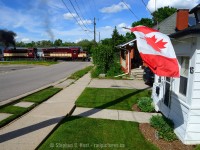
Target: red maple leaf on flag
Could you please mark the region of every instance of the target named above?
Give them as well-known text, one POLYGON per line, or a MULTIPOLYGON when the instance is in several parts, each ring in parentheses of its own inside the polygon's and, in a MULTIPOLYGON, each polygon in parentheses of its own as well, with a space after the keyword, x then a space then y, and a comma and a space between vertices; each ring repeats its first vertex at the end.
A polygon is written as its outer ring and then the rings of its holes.
POLYGON ((155 35, 151 37, 145 37, 145 39, 150 46, 152 46, 153 49, 159 52, 161 52, 161 49, 166 48, 165 45, 166 44, 169 42, 164 42, 163 39, 162 39, 157 42, 156 43, 157 40, 155 36, 155 35))

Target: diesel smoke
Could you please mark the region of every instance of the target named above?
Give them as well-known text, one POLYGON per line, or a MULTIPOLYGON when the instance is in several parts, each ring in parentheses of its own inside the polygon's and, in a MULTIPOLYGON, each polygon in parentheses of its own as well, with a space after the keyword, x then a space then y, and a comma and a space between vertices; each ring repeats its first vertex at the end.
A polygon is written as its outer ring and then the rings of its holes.
POLYGON ((2 30, 0 30, 0 43, 4 44, 4 46, 8 47, 10 44, 14 46, 15 49, 15 38, 14 38, 16 35, 17 34, 12 31, 2 30))

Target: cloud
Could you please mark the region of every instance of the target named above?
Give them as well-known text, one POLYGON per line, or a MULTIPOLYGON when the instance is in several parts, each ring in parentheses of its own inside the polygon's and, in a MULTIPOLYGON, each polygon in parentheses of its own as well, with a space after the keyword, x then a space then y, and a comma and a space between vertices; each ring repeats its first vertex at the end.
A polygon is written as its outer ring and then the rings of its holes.
MULTIPOLYGON (((196 5, 200 3, 200 0, 164 0, 166 1, 160 0, 156 0, 156 7, 157 9, 163 7, 167 6, 172 7, 174 7, 179 9, 183 8, 184 9, 190 9, 196 6, 196 5)), ((156 11, 155 10, 155 0, 149 0, 148 4, 147 5, 148 9, 152 12, 156 11)))
POLYGON ((121 23, 117 25, 117 28, 120 34, 123 34, 127 32, 130 32, 130 30, 122 28, 125 27, 130 28, 132 27, 128 26, 126 23, 121 23))
POLYGON ((25 43, 31 42, 30 41, 30 39, 28 38, 22 38, 21 41, 25 43))
POLYGON ((85 24, 86 25, 92 24, 92 21, 90 20, 85 19, 87 20, 85 20, 81 19, 83 20, 80 20, 77 22, 81 25, 85 24))
POLYGON ((121 27, 126 27, 127 26, 126 23, 122 23, 120 24, 116 27, 123 28, 121 27))
POLYGON ((113 4, 112 6, 102 8, 101 10, 100 8, 100 12, 105 13, 116 13, 126 9, 128 9, 127 6, 130 7, 130 5, 128 4, 125 5, 123 2, 121 2, 117 4, 113 4))
POLYGON ((63 14, 64 19, 68 20, 72 20, 74 18, 72 17, 76 17, 78 16, 74 13, 67 13, 63 14))
POLYGON ((80 38, 76 40, 75 39, 75 43, 77 43, 83 40, 84 39, 80 38))

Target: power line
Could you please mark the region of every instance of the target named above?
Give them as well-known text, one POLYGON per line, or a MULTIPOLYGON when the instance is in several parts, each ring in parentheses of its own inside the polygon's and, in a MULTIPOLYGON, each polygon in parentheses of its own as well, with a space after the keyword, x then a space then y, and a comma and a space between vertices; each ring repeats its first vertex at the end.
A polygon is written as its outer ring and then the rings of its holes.
POLYGON ((84 1, 82 3, 82 9, 83 7, 85 11, 84 11, 87 15, 90 20, 92 20, 91 14, 90 16, 87 10, 87 8, 84 1))
POLYGON ((79 26, 80 26, 82 30, 86 32, 87 35, 91 38, 83 28, 80 24, 76 17, 75 17, 68 7, 64 1, 65 0, 62 0, 63 3, 69 12, 76 21, 79 26))
POLYGON ((69 0, 71 4, 77 15, 80 19, 80 20, 86 29, 88 30, 85 24, 76 10, 72 2, 70 1, 72 0, 69 0))
POLYGON ((150 10, 148 8, 144 1, 145 0, 142 0, 142 2, 146 8, 150 13, 151 14, 152 14, 150 10))
MULTIPOLYGON (((86 19, 85 18, 82 11, 81 10, 79 6, 79 5, 76 0, 75 1, 76 5, 80 13, 84 20, 88 20, 86 19)), ((86 25, 89 27, 87 23, 86 25)))
POLYGON ((134 16, 138 21, 139 19, 137 16, 130 8, 124 1, 125 0, 121 0, 126 6, 129 10, 134 16))

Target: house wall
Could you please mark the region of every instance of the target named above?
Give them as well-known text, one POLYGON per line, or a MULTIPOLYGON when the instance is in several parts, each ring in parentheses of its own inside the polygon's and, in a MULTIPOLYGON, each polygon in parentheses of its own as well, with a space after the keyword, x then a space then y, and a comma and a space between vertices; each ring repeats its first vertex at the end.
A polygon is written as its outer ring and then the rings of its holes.
POLYGON ((200 144, 200 38, 188 37, 187 38, 175 40, 173 42, 174 49, 177 56, 190 56, 189 67, 190 72, 190 67, 194 67, 194 72, 193 74, 189 72, 188 79, 187 96, 184 96, 179 93, 179 88, 180 78, 176 78, 172 79, 171 84, 172 88, 171 89, 171 100, 169 108, 163 103, 164 83, 164 77, 161 78, 161 83, 158 83, 158 76, 155 77, 155 82, 153 86, 152 98, 153 98, 155 106, 157 111, 161 111, 165 116, 173 120, 175 128, 175 133, 184 144, 200 144), (156 94, 156 86, 160 86, 160 94, 158 97, 156 94))
MULTIPOLYGON (((120 58, 120 61, 122 69, 125 73, 129 73, 130 71, 130 51, 128 50, 127 49, 125 53, 126 53, 125 59, 124 60, 121 56, 120 58)), ((124 51, 124 50, 123 49, 123 51, 124 51)))
POLYGON ((194 66, 194 74, 193 85, 191 89, 192 93, 191 100, 191 105, 188 120, 187 130, 185 138, 185 144, 200 144, 200 38, 199 36, 196 40, 196 45, 195 58, 195 62, 193 68, 194 66))

